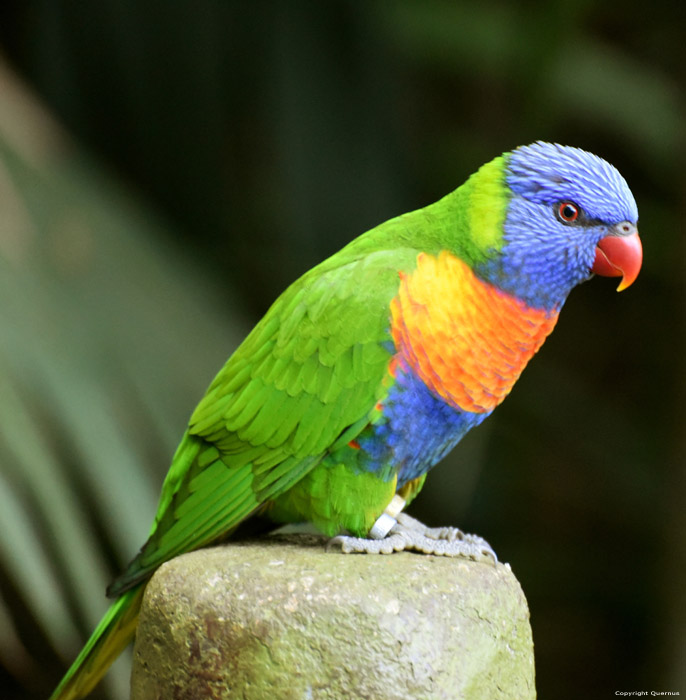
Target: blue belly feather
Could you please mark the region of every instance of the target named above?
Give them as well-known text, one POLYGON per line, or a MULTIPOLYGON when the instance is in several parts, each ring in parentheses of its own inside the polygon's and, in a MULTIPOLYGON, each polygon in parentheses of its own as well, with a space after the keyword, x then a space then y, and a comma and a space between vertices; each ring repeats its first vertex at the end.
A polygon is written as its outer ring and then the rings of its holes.
POLYGON ((381 419, 366 428, 357 439, 360 449, 358 462, 365 470, 377 473, 387 470, 390 464, 397 469, 399 488, 406 483, 424 474, 454 448, 459 441, 469 430, 482 422, 490 413, 475 413, 456 410, 431 391, 401 359, 397 366, 395 381, 383 403, 381 419))

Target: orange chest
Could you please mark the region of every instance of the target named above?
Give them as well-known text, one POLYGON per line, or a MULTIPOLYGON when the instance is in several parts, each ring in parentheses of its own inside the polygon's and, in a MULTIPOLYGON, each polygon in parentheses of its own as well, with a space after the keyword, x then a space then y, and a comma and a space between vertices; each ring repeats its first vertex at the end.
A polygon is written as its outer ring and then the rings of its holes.
POLYGON ((423 253, 418 256, 417 268, 410 273, 400 273, 400 284, 398 293, 391 303, 391 328, 396 350, 429 388, 457 409, 480 413, 491 411, 506 397, 527 363, 539 348, 554 327, 558 314, 530 308, 524 303, 476 277, 466 263, 443 250, 437 257, 423 253))

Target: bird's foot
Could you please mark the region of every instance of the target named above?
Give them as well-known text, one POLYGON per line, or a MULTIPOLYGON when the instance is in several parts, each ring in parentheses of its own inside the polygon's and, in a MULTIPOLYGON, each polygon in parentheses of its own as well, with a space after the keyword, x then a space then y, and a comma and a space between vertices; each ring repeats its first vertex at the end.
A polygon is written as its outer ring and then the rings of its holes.
POLYGON ((392 503, 379 518, 370 532, 370 539, 341 535, 335 537, 328 542, 327 549, 338 546, 343 553, 389 554, 393 552, 410 550, 422 553, 454 557, 463 557, 478 561, 490 560, 494 565, 498 562, 497 556, 487 541, 477 535, 467 534, 454 527, 430 528, 405 513, 399 512, 398 504, 392 503))

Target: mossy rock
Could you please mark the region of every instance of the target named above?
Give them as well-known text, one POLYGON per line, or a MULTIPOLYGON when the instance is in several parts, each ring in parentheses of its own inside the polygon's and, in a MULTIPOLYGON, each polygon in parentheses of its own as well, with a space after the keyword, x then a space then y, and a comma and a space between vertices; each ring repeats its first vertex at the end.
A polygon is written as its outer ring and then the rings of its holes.
POLYGON ((192 699, 283 700, 361 698, 392 700, 485 699, 528 700, 535 697, 533 648, 528 609, 524 595, 509 566, 407 553, 388 555, 348 555, 325 551, 325 538, 293 534, 211 548, 183 555, 162 566, 147 585, 134 652, 131 700, 192 699))

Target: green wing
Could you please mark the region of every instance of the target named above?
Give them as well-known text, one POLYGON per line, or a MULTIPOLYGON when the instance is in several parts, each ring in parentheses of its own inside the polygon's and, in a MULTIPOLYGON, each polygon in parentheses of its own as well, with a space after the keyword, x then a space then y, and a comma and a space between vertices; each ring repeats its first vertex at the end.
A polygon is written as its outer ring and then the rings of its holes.
POLYGON ((118 595, 148 576, 165 560, 223 537, 264 503, 284 492, 311 470, 337 441, 350 441, 363 429, 380 394, 392 350, 389 328, 389 304, 398 287, 398 270, 415 266, 417 251, 407 248, 393 251, 377 251, 337 261, 337 255, 305 275, 282 294, 217 375, 191 417, 189 427, 175 455, 164 486, 150 538, 124 574, 109 588, 109 595, 118 595))

